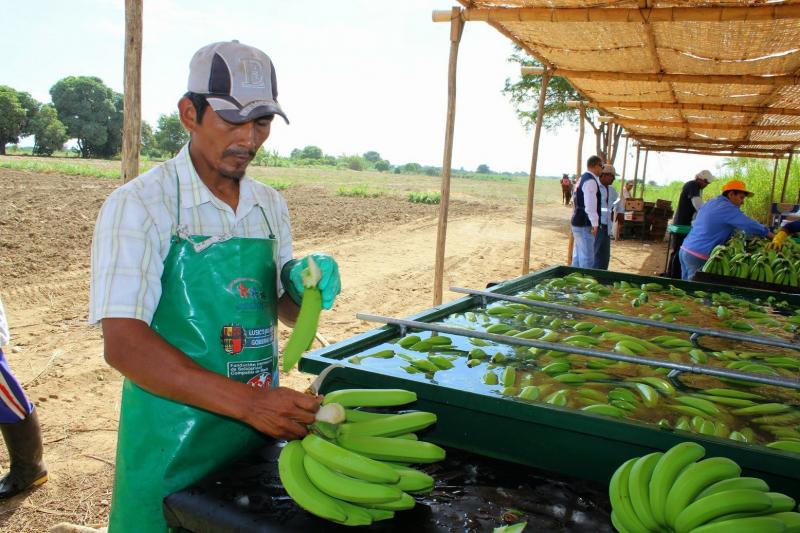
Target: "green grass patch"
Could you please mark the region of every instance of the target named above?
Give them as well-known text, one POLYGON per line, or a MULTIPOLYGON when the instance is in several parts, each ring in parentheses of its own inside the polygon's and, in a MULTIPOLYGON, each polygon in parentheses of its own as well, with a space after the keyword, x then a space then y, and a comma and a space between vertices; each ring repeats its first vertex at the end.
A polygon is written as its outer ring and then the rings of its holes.
POLYGON ((408 196, 408 200, 413 203, 434 204, 440 204, 441 200, 441 194, 438 192, 411 192, 408 196))
POLYGON ((351 197, 367 198, 371 198, 381 196, 382 193, 377 191, 370 191, 366 185, 357 185, 350 187, 340 187, 336 190, 336 194, 340 196, 351 197))
POLYGON ((115 168, 104 168, 86 164, 57 161, 47 161, 45 162, 26 160, 0 159, 0 168, 48 173, 58 173, 67 175, 96 177, 101 178, 117 179, 121 177, 121 170, 119 167, 115 168))
POLYGON ((265 184, 269 186, 278 191, 284 190, 289 188, 292 184, 291 182, 282 180, 263 180, 265 184))

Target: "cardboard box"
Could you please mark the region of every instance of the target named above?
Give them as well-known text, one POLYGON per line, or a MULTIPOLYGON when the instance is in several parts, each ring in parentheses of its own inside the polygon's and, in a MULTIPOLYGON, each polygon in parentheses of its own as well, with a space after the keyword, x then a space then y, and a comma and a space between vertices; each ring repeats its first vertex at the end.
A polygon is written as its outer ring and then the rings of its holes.
POLYGON ((625 211, 644 211, 644 203, 643 199, 638 199, 630 198, 625 201, 625 211))
POLYGON ((644 213, 641 211, 625 211, 624 221, 640 222, 644 221, 644 213))
POLYGON ((656 207, 659 208, 667 209, 671 209, 672 204, 671 201, 659 199, 656 202, 656 207))

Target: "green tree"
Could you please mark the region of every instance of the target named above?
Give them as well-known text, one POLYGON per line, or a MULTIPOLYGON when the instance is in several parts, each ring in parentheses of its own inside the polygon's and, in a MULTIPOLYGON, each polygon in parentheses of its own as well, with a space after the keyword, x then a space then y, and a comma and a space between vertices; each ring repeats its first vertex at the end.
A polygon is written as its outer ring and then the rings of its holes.
POLYGON ((152 127, 148 122, 143 120, 141 124, 141 130, 140 151, 143 156, 154 158, 160 155, 155 145, 154 135, 152 127))
POLYGON ((482 164, 477 167, 476 172, 478 173, 487 174, 491 172, 488 165, 484 164, 482 164))
POLYGON ((416 163, 407 163, 401 167, 403 173, 418 173, 422 172, 422 167, 420 164, 416 163))
POLYGON ((17 143, 21 131, 26 121, 26 113, 15 92, 5 91, 0 88, 0 155, 5 155, 5 145, 9 143, 17 143))
POLYGON ((376 170, 382 172, 387 171, 391 169, 391 165, 389 161, 385 160, 380 160, 376 162, 375 162, 374 166, 376 170))
POLYGON ((97 145, 90 143, 88 145, 91 155, 95 157, 111 158, 120 153, 122 145, 123 125, 123 109, 124 99, 123 95, 112 91, 112 99, 114 107, 114 111, 109 115, 107 125, 107 137, 104 143, 97 145))
POLYGON ((121 142, 121 127, 122 97, 107 87, 98 77, 78 76, 69 76, 57 82, 50 90, 51 99, 58 112, 58 118, 66 127, 69 136, 76 139, 82 157, 87 158, 95 155, 106 154, 113 149, 118 138, 121 142))
POLYGON ((375 151, 368 151, 363 154, 363 159, 373 164, 379 163, 378 162, 382 159, 379 153, 375 151))
POLYGON ((176 111, 168 115, 163 114, 159 116, 157 124, 157 130, 154 135, 155 145, 161 152, 169 154, 173 157, 189 140, 189 133, 183 126, 180 120, 178 112, 176 111))
POLYGON ((31 132, 34 136, 35 142, 33 149, 33 154, 38 155, 50 156, 54 152, 61 149, 68 138, 64 124, 58 118, 56 108, 51 104, 45 104, 40 108, 35 116, 31 121, 30 128, 31 132))
MULTIPOLYGON (((581 96, 565 78, 557 76, 550 78, 547 88, 542 120, 543 127, 552 130, 566 123, 577 125, 580 113, 574 108, 567 106, 569 100, 582 100, 581 96)), ((536 123, 543 75, 523 75, 518 80, 506 79, 502 93, 509 97, 518 117, 528 130, 536 123)), ((612 165, 616 157, 622 129, 619 125, 599 122, 597 112, 593 109, 585 109, 584 119, 594 131, 596 142, 596 153, 606 158, 612 165)), ((524 53, 520 47, 516 46, 508 62, 517 63, 521 66, 542 67, 540 62, 524 53)))
POLYGON ((308 145, 302 149, 299 153, 299 159, 323 159, 324 154, 321 148, 312 145, 308 145))

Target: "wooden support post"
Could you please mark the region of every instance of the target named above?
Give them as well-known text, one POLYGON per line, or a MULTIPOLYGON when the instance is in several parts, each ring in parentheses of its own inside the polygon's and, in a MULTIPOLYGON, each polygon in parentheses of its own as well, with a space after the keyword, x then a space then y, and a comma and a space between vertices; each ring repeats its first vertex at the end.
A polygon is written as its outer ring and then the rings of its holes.
POLYGON ((781 198, 780 202, 783 203, 785 202, 785 197, 787 186, 787 184, 793 157, 793 150, 789 155, 787 162, 781 195, 781 198))
POLYGON ((537 118, 534 135, 529 183, 527 198, 526 221, 522 274, 525 275, 530 271, 530 260, 533 211, 538 153, 541 130, 542 126, 547 87, 551 76, 549 71, 544 73, 539 97, 537 118))
POLYGON ((637 145, 636 159, 635 163, 634 180, 634 184, 632 194, 632 198, 637 198, 638 181, 639 159, 640 159, 641 147, 637 145))
POLYGON ((455 7, 451 8, 450 49, 448 72, 448 102, 442 172, 441 195, 437 235, 433 305, 438 305, 442 304, 444 261, 449 203, 452 158, 456 100, 456 83, 458 50, 463 30, 464 23, 461 17, 461 8, 455 7))
MULTIPOLYGON (((627 156, 630 136, 626 136, 624 152, 623 153, 623 164, 621 178, 621 185, 620 189, 619 200, 622 204, 622 208, 624 212, 625 206, 622 199, 624 198, 627 156)), ((620 238, 621 224, 616 221, 617 217, 617 213, 613 213, 613 218, 612 222, 614 229, 614 237, 617 242, 620 238)))
POLYGON ((125 29, 123 127, 123 135, 121 157, 123 183, 131 180, 139 174, 139 160, 141 140, 141 67, 142 45, 142 13, 143 9, 142 0, 125 0, 125 29))
POLYGON ((641 192, 641 198, 644 199, 646 180, 647 164, 648 162, 649 150, 645 150, 645 157, 643 165, 642 177, 641 184, 642 185, 641 192))
POLYGON ((767 209, 767 213, 766 217, 765 224, 769 224, 772 216, 771 210, 772 208, 772 203, 774 202, 774 198, 776 179, 777 172, 779 159, 776 157, 774 164, 773 174, 772 178, 770 195, 769 202, 767 209))
MULTIPOLYGON (((579 109, 579 138, 577 148, 576 174, 576 184, 580 182, 581 171, 582 167, 582 147, 584 138, 585 126, 585 105, 581 102, 578 107, 579 109)), ((570 223, 569 227, 569 231, 567 249, 567 256, 566 265, 571 266, 573 258, 574 238, 570 223)), ((573 189, 573 212, 574 210, 574 195, 576 191, 573 189)))

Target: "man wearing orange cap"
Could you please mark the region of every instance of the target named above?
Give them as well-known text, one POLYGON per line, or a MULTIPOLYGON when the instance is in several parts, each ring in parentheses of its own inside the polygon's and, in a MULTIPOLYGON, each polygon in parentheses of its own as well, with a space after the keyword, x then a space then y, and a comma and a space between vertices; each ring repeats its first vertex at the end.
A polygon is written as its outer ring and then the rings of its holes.
POLYGON ((742 181, 733 179, 726 183, 722 189, 722 194, 701 207, 693 224, 690 232, 684 241, 679 253, 681 268, 682 279, 691 280, 696 272, 704 265, 714 247, 727 241, 736 230, 741 230, 750 235, 755 235, 772 238, 773 234, 767 227, 746 216, 741 210, 741 206, 744 202, 745 198, 753 195, 742 181))

